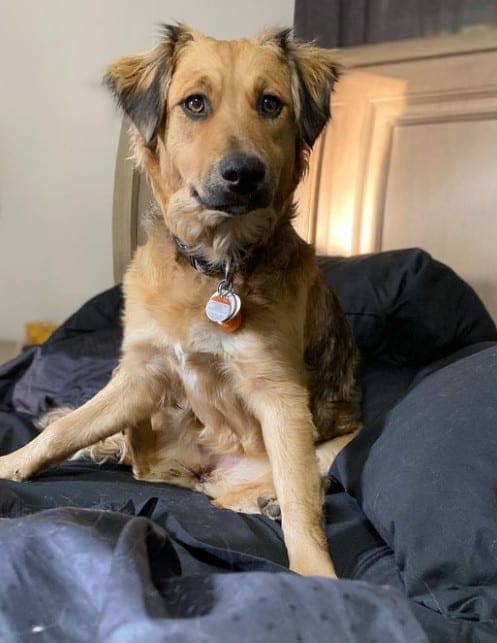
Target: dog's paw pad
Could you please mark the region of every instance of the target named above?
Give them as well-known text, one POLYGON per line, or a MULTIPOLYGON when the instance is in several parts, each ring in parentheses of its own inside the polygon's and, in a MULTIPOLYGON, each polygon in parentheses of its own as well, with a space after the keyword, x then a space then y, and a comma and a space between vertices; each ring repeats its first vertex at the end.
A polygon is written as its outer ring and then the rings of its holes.
POLYGON ((261 514, 270 518, 274 520, 281 520, 281 509, 279 504, 277 498, 273 497, 271 498, 267 498, 263 496, 259 496, 257 499, 257 505, 260 510, 261 514))

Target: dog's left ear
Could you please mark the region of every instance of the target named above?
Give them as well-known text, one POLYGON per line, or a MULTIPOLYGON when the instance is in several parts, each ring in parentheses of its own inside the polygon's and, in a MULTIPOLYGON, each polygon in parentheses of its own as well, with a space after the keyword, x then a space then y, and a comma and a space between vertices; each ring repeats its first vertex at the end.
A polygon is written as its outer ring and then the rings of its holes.
POLYGON ((143 54, 124 57, 116 60, 107 67, 103 82, 113 93, 117 102, 136 129, 146 146, 152 145, 165 112, 167 91, 173 72, 176 56, 180 47, 193 37, 190 29, 183 25, 164 25, 162 38, 155 48, 143 54))
POLYGON ((331 93, 340 73, 341 66, 336 59, 336 52, 307 43, 293 39, 291 30, 287 29, 275 34, 275 39, 287 58, 292 72, 292 91, 297 121, 300 128, 303 140, 310 149, 331 116, 330 105, 331 93))

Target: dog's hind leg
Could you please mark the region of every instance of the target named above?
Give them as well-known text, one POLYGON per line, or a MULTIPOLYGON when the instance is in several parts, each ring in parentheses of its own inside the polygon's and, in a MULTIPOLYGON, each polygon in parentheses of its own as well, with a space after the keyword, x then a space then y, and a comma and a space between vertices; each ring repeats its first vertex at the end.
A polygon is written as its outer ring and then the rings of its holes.
POLYGON ((320 475, 324 478, 328 478, 329 471, 335 459, 345 446, 358 435, 358 429, 356 431, 339 436, 321 443, 316 448, 316 453, 320 475))
MULTIPOLYGON (((281 511, 274 486, 269 459, 265 457, 255 458, 231 456, 226 456, 220 459, 218 466, 204 481, 200 490, 213 498, 212 505, 244 513, 260 513, 273 519, 281 519, 281 511)), ((338 454, 354 437, 356 433, 350 433, 319 444, 315 449, 321 483, 322 494, 329 486, 330 480, 328 476, 331 465, 338 454)))
POLYGON ((151 482, 163 482, 177 486, 198 490, 203 473, 210 468, 210 456, 198 445, 198 433, 202 426, 184 399, 178 400, 170 398, 167 405, 154 412, 152 416, 127 427, 125 434, 125 450, 135 478, 151 482))
POLYGON ((269 463, 267 462, 267 472, 249 482, 241 483, 230 488, 225 487, 222 493, 218 495, 214 484, 210 483, 204 484, 204 491, 210 491, 209 495, 213 494, 215 496, 211 503, 216 507, 228 509, 243 513, 265 515, 273 519, 279 519, 281 516, 281 511, 277 499, 269 463))
POLYGON ((135 361, 128 368, 124 362, 115 372, 109 383, 89 401, 68 415, 60 418, 51 424, 31 442, 13 453, 0 457, 0 477, 15 480, 24 480, 49 467, 57 464, 81 449, 93 444, 110 436, 151 413, 151 409, 157 404, 165 384, 158 374, 142 368, 135 361))
POLYGON ((259 498, 272 499, 276 500, 276 494, 272 478, 271 467, 267 456, 253 457, 232 455, 220 456, 214 469, 204 478, 199 490, 211 497, 214 506, 248 514, 259 513, 266 514, 262 510, 261 503, 257 503, 259 498))

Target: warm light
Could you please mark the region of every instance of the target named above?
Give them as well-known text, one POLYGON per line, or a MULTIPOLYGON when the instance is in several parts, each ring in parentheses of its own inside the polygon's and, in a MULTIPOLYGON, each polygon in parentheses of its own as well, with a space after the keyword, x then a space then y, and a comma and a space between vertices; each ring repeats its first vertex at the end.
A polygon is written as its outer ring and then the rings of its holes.
POLYGON ((393 123, 398 120, 405 107, 406 84, 403 80, 350 70, 341 80, 332 100, 332 121, 317 141, 310 159, 309 173, 299 187, 297 194, 299 213, 295 225, 300 235, 315 245, 318 254, 347 256, 379 249, 378 231, 381 227, 381 214, 384 183, 385 163, 388 155, 393 123))

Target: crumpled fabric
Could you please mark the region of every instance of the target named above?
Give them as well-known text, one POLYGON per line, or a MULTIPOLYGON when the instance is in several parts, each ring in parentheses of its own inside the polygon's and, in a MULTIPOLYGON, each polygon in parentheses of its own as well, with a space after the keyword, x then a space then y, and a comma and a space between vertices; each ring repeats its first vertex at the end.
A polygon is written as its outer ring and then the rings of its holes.
POLYGON ((117 512, 67 508, 43 511, 25 518, 0 519, 0 541, 2 548, 0 567, 2 609, 0 613, 0 639, 6 643, 22 641, 134 643, 138 641, 194 643, 228 641, 292 642, 323 641, 368 641, 380 643, 421 643, 427 640, 403 599, 394 589, 364 583, 301 577, 287 572, 248 572, 182 576, 181 564, 172 540, 166 530, 144 517, 136 517, 117 512))

